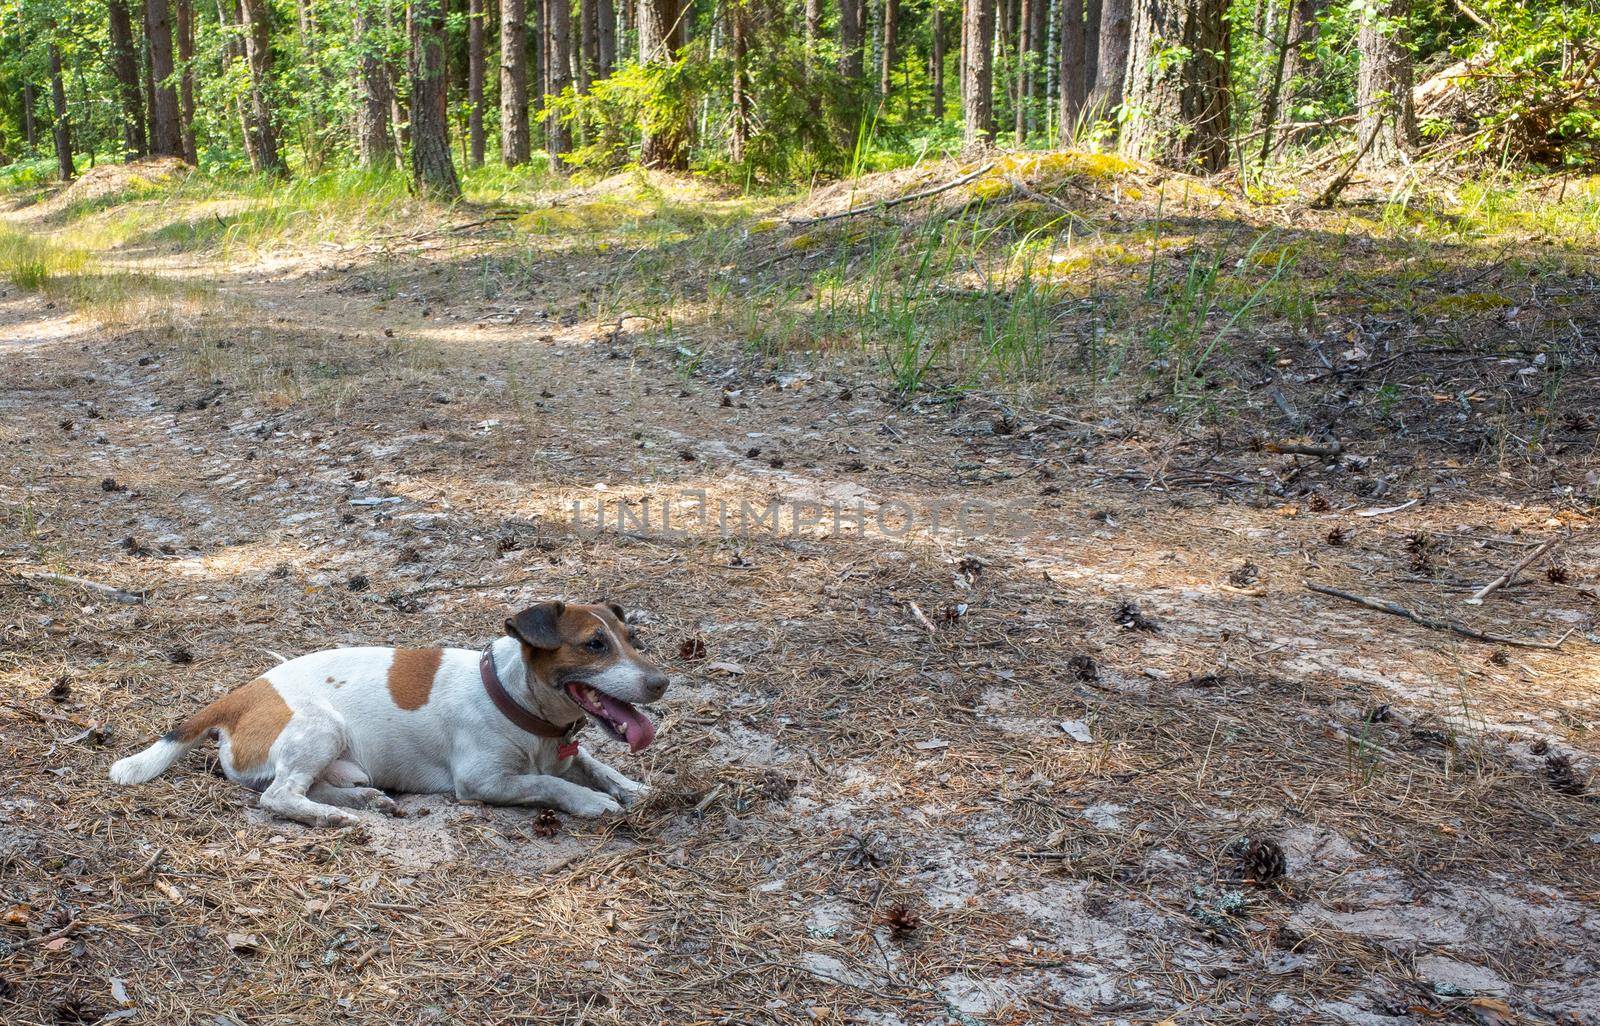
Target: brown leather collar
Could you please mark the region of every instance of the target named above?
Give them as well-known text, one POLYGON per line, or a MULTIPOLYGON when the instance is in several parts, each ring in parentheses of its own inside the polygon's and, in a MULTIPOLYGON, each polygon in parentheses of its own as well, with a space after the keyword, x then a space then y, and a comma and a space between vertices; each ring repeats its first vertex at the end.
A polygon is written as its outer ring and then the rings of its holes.
POLYGON ((534 714, 511 698, 500 681, 494 665, 491 648, 484 651, 480 659, 480 673, 486 692, 497 709, 514 724, 527 732, 546 738, 569 738, 579 730, 585 721, 581 718, 566 728, 561 727, 534 714))

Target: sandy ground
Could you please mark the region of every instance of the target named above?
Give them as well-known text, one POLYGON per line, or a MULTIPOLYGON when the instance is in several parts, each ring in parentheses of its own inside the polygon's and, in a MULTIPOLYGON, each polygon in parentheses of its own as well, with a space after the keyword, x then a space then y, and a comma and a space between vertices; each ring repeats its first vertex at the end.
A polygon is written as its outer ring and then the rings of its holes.
POLYGON ((212 303, 109 329, 0 285, 0 685, 0 906, 0 1008, 7 1022, 855 1022, 880 1024, 1121 1022, 1600 1023, 1600 806, 1582 781, 1600 753, 1600 642, 1594 627, 1600 548, 1583 513, 1484 460, 1359 441, 1338 461, 1179 437, 1152 422, 1064 400, 1050 411, 1012 411, 984 398, 898 403, 858 364, 827 358, 777 366, 689 322, 662 333, 568 313, 590 281, 553 254, 527 296, 474 299, 471 264, 444 248, 381 254, 321 249, 183 270, 136 251, 126 261, 206 279, 212 303), (105 768, 194 707, 285 656, 348 643, 484 645, 509 609, 548 597, 621 601, 673 676, 657 743, 636 758, 594 737, 599 754, 656 787, 652 800, 622 817, 592 823, 421 795, 345 834, 273 822, 196 756, 154 784, 117 790, 105 768), (1555 650, 1485 643, 1307 591, 1306 579, 1519 640, 1566 640, 1555 650), (1481 608, 1461 601, 1551 537, 1571 536, 1481 608), (1236 852, 1247 837, 1280 845, 1288 875, 1268 882, 1236 852), (141 593, 137 604, 36 576, 59 572, 141 593))

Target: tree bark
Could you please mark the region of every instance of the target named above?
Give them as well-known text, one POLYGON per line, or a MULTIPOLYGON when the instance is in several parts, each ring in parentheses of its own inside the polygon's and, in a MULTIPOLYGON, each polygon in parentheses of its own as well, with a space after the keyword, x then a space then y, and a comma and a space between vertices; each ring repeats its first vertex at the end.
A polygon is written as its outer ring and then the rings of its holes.
POLYGON ((1029 102, 1032 94, 1033 83, 1029 57, 1033 48, 1032 30, 1033 26, 1033 9, 1040 0, 1021 0, 1016 20, 1016 68, 1013 86, 1014 107, 1013 112, 1013 131, 1015 144, 1020 147, 1025 144, 1027 135, 1029 102))
POLYGON ((1368 167, 1381 167, 1395 163, 1414 149, 1418 137, 1412 98, 1413 71, 1406 24, 1410 11, 1410 0, 1377 0, 1375 5, 1364 6, 1357 39, 1359 60, 1357 86, 1358 128, 1357 137, 1363 145, 1370 136, 1376 135, 1360 163, 1368 167))
POLYGON ((804 16, 806 55, 806 64, 808 71, 814 66, 816 45, 821 36, 821 28, 823 17, 823 0, 804 0, 804 16))
POLYGON ((1129 155, 1183 170, 1216 171, 1227 165, 1230 106, 1228 90, 1226 0, 1140 0, 1130 28, 1129 63, 1125 101, 1133 116, 1127 120, 1122 144, 1129 155), (1189 56, 1179 59, 1172 56, 1173 47, 1182 47, 1189 56))
MULTIPOLYGON (((243 46, 237 28, 243 21, 238 9, 238 0, 215 0, 219 26, 222 32, 221 70, 224 75, 228 74, 234 62, 243 59, 243 46)), ((252 168, 260 170, 260 157, 255 147, 257 141, 251 130, 251 121, 246 102, 243 98, 235 98, 235 114, 239 119, 244 147, 252 168)))
MULTIPOLYGON (((1097 48, 1096 76, 1090 96, 1090 104, 1093 117, 1115 122, 1123 100, 1128 68, 1132 0, 1103 0, 1097 48)), ((1156 0, 1141 0, 1141 2, 1156 2, 1156 0)))
POLYGON ((1084 6, 1085 13, 1083 33, 1084 37, 1084 61, 1083 88, 1086 104, 1096 85, 1098 68, 1099 41, 1101 32, 1102 8, 1102 0, 1087 0, 1084 6))
POLYGON ((730 159, 735 164, 744 162, 749 137, 751 112, 747 65, 749 49, 749 25, 750 13, 746 0, 729 0, 726 8, 731 54, 734 66, 732 88, 732 122, 730 128, 730 159))
POLYGON ((254 148, 257 159, 256 171, 274 175, 286 175, 288 169, 280 152, 274 114, 268 91, 271 87, 270 8, 267 0, 241 0, 241 14, 244 26, 243 41, 250 82, 248 102, 248 133, 255 139, 254 148))
MULTIPOLYGON (((550 98, 561 95, 572 83, 573 31, 570 0, 547 0, 549 31, 547 41, 547 62, 549 78, 546 97, 542 105, 546 112, 546 140, 548 152, 554 156, 572 152, 572 135, 570 126, 548 108, 550 98)), ((560 170, 563 166, 559 160, 551 160, 552 170, 560 170)))
POLYGON ((500 124, 502 161, 507 167, 525 164, 531 157, 529 118, 526 12, 525 0, 501 0, 500 124))
MULTIPOLYGON (((1313 62, 1310 52, 1317 39, 1326 0, 1290 0, 1291 5, 1288 34, 1288 46, 1285 56, 1284 79, 1290 121, 1299 120, 1295 115, 1296 105, 1317 93, 1316 85, 1310 72, 1313 62)), ((1279 148, 1299 139, 1300 133, 1290 130, 1279 134, 1279 148)))
POLYGON ((883 0, 883 25, 880 72, 880 95, 888 98, 893 88, 892 77, 896 56, 896 39, 898 15, 898 0, 883 0))
MULTIPOLYGON (((677 56, 680 14, 679 0, 636 0, 641 63, 651 63, 675 60, 677 56)), ((690 107, 685 102, 681 109, 659 123, 644 125, 640 162, 646 166, 671 170, 686 170, 688 166, 689 144, 691 136, 690 107)))
POLYGON ((483 166, 485 151, 484 122, 485 48, 486 44, 485 29, 485 0, 468 0, 468 46, 469 160, 472 167, 483 166))
POLYGON ((152 150, 155 154, 184 157, 178 93, 171 79, 175 71, 171 19, 168 0, 145 0, 146 30, 149 42, 150 72, 154 93, 152 150))
POLYGON ((596 74, 599 79, 604 79, 610 76, 616 65, 616 46, 617 12, 613 0, 596 0, 598 24, 597 29, 597 57, 596 74))
POLYGON ((358 0, 354 32, 358 51, 356 133, 360 165, 367 170, 394 166, 395 147, 390 123, 392 99, 388 72, 372 22, 371 11, 372 0, 358 0))
POLYGON ((441 201, 454 201, 461 193, 450 150, 447 116, 446 24, 444 0, 412 0, 407 21, 410 45, 412 181, 418 194, 441 201))
POLYGON ((27 145, 30 150, 37 145, 37 129, 34 116, 35 93, 32 84, 24 80, 22 88, 24 126, 24 137, 27 145))
POLYGON ((862 5, 856 0, 840 0, 839 28, 841 53, 840 72, 853 82, 862 79, 864 68, 864 30, 862 5))
POLYGON ((140 3, 140 16, 144 29, 140 38, 143 98, 146 121, 145 127, 149 153, 154 151, 157 134, 155 117, 156 105, 155 79, 151 72, 151 56, 148 10, 140 3))
POLYGON ((190 165, 197 165, 198 161, 194 129, 195 101, 193 61, 194 57, 194 23, 193 0, 176 0, 176 33, 178 57, 182 65, 180 72, 180 135, 184 158, 190 165))
POLYGON ((71 181, 75 176, 69 120, 63 81, 60 51, 54 37, 56 26, 53 18, 50 25, 52 37, 49 44, 48 53, 53 110, 52 133, 60 177, 63 182, 71 181))
POLYGON ((126 0, 107 0, 108 19, 113 71, 117 84, 122 116, 123 141, 126 160, 131 160, 145 156, 149 150, 145 132, 143 100, 140 84, 139 64, 134 45, 131 17, 126 0))
POLYGON ((599 30, 599 13, 597 0, 580 0, 579 13, 581 30, 578 34, 579 40, 579 52, 577 84, 579 93, 588 93, 593 83, 599 76, 598 68, 599 30))
POLYGON ((1088 42, 1083 14, 1083 0, 1062 0, 1062 19, 1059 49, 1060 57, 1058 80, 1059 118, 1059 145, 1064 148, 1075 142, 1080 118, 1086 104, 1088 83, 1086 69, 1088 42))
POLYGON ((984 149, 993 143, 995 130, 993 114, 993 48, 996 14, 996 0, 964 0, 963 27, 964 48, 963 89, 965 144, 969 150, 984 149))
POLYGON ((944 66, 946 57, 944 31, 941 8, 935 4, 931 12, 931 44, 932 114, 935 122, 943 122, 946 108, 944 66))

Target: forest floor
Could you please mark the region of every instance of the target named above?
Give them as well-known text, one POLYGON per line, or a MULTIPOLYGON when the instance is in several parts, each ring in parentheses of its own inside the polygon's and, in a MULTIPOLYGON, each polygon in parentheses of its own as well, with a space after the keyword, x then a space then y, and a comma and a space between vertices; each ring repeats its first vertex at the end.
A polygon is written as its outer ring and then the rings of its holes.
POLYGON ((11 280, 0 284, 0 1015, 7 1023, 982 1023, 1600 1023, 1600 802, 1586 778, 1600 756, 1600 540, 1593 523, 1600 460, 1600 182, 1521 184, 1466 203, 1471 181, 1434 181, 1398 209, 1371 190, 1328 212, 1084 158, 1002 166, 927 200, 827 221, 808 220, 968 176, 971 165, 898 172, 794 200, 753 200, 700 184, 633 177, 442 212, 400 201, 360 216, 115 179, 12 200, 0 223, 11 280), (654 746, 634 757, 595 737, 598 754, 656 789, 642 806, 600 822, 418 796, 346 833, 274 822, 197 755, 148 786, 111 787, 108 764, 283 656, 346 644, 485 645, 509 610, 550 596, 622 602, 673 677, 654 746), (1307 582, 1400 604, 1431 626, 1307 589, 1307 582), (1282 846, 1287 875, 1239 853, 1245 839, 1282 846), (1531 556, 1526 571, 1478 605, 1464 600, 1531 556), (123 588, 120 598, 47 573, 123 588))

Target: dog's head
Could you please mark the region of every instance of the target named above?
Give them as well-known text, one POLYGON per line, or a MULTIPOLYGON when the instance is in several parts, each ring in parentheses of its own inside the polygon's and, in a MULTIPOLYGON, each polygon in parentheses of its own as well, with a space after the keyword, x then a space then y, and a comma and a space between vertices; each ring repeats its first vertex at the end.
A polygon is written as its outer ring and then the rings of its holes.
POLYGON ((655 726, 634 704, 658 701, 669 687, 666 673, 637 650, 622 607, 609 603, 586 605, 550 601, 527 608, 505 622, 506 633, 519 640, 531 687, 541 683, 572 703, 614 738, 625 743, 635 752, 645 747, 654 738, 655 726))

